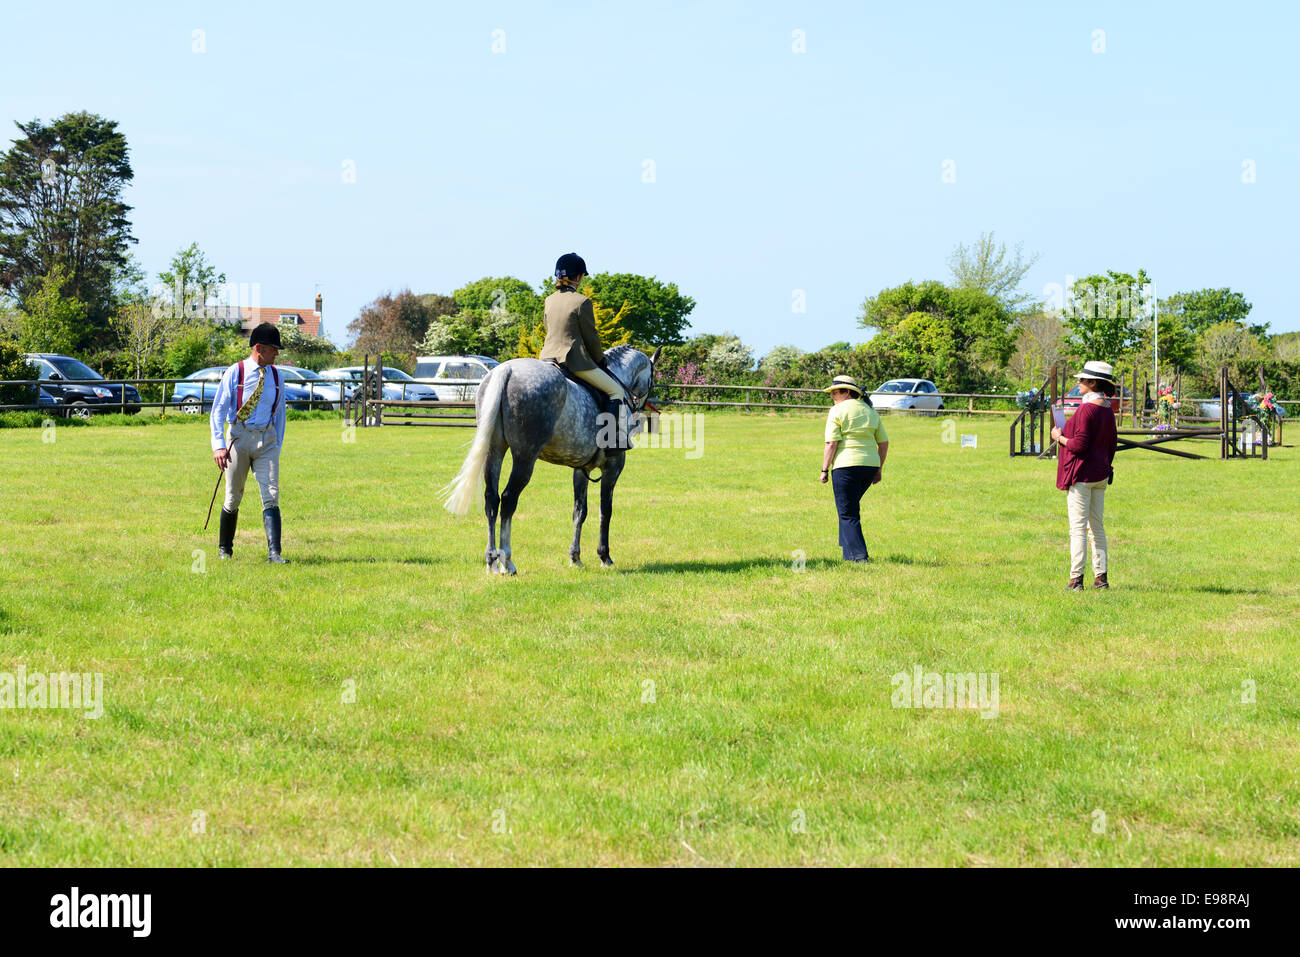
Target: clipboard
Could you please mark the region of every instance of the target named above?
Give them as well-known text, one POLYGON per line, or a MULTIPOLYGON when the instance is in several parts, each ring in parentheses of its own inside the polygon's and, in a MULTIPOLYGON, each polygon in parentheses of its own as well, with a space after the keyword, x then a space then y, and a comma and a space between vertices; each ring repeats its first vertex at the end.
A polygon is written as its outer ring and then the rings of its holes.
POLYGON ((1057 406, 1052 409, 1054 423, 1057 428, 1063 429, 1066 423, 1066 419, 1064 410, 1061 406, 1057 406))

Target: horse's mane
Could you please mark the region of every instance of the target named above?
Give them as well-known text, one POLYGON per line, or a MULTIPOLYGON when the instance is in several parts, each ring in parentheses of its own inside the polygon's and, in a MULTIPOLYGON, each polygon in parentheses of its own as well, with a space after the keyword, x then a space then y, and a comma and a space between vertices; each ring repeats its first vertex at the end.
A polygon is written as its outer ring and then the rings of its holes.
POLYGON ((608 364, 616 373, 626 386, 631 387, 633 381, 640 376, 643 371, 649 373, 653 368, 649 357, 631 345, 624 344, 612 347, 606 351, 605 358, 608 364))
POLYGON ((621 365, 625 364, 631 357, 628 353, 644 354, 631 345, 627 344, 623 344, 612 347, 606 351, 605 356, 607 360, 615 362, 621 365))

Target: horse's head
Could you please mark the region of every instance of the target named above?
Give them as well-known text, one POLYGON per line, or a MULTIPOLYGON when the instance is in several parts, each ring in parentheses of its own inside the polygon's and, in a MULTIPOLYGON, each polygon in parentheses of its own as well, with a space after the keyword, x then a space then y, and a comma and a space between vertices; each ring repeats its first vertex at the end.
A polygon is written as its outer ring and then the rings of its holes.
POLYGON ((607 350, 605 354, 606 363, 612 373, 627 389, 631 396, 631 411, 640 412, 644 410, 653 387, 655 366, 661 352, 661 348, 656 348, 653 356, 648 356, 629 345, 620 345, 607 350))

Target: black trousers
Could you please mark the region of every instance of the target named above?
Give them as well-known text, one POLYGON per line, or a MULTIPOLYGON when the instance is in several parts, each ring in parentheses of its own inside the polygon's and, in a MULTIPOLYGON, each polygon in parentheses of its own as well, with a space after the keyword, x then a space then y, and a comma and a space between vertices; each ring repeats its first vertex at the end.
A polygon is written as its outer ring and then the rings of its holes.
POLYGON ((831 470, 831 479, 839 522, 839 542, 844 560, 863 561, 868 558, 868 552, 862 533, 860 519, 860 501, 881 469, 873 466, 850 466, 831 470))

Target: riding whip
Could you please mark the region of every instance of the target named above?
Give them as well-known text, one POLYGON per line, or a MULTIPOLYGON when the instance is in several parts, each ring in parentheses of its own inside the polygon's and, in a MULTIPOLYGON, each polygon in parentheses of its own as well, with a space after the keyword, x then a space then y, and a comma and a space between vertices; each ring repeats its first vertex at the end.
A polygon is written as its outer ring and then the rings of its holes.
POLYGON ((225 470, 220 470, 217 484, 214 486, 214 490, 203 528, 206 532, 210 521, 211 513, 213 509, 217 492, 225 473, 225 470))

